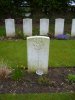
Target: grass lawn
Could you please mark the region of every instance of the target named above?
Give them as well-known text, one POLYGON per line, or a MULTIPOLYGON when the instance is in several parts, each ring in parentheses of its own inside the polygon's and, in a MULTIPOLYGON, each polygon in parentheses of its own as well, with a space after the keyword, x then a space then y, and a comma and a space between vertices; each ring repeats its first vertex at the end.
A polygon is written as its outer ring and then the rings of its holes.
POLYGON ((51 94, 47 93, 49 94, 17 94, 15 95, 11 94, 7 94, 3 95, 5 94, 0 95, 0 100, 11 100, 9 99, 14 100, 75 100, 75 93, 70 94, 72 93, 53 93, 55 94, 49 93, 51 94))
MULTIPOLYGON (((73 40, 51 40, 50 43, 50 49, 49 62, 49 66, 52 67, 70 67, 75 66, 75 41, 73 40)), ((27 57, 26 44, 26 40, 16 40, 18 41, 14 40, 3 40, 5 41, 0 41, 0 60, 3 59, 10 65, 8 66, 14 67, 18 65, 19 66, 23 66, 27 67, 27 57)))
POLYGON ((51 47, 50 50, 49 62, 49 66, 62 67, 60 66, 64 67, 63 66, 69 67, 70 65, 71 67, 74 66, 75 66, 75 55, 74 57, 75 53, 75 41, 73 40, 51 40, 50 47, 51 47))

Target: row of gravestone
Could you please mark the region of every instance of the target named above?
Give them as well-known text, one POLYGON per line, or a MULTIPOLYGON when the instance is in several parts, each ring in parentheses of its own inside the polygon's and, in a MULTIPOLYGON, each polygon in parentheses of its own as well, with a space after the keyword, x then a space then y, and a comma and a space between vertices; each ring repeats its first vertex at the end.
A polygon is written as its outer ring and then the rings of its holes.
MULTIPOLYGON (((14 19, 5 19, 5 22, 6 34, 7 37, 14 37, 16 35, 15 32, 15 23, 14 19)), ((27 19, 23 19, 23 32, 24 36, 32 36, 32 19, 26 18, 27 19)), ((47 35, 49 32, 49 19, 42 18, 41 20, 40 18, 40 35, 47 35)), ((55 20, 55 36, 57 36, 59 34, 64 34, 64 19, 60 18, 56 19, 55 20)), ((75 19, 72 19, 72 25, 71 32, 71 36, 75 36, 75 19)))
MULTIPOLYGON (((28 69, 29 72, 35 72, 39 75, 40 75, 44 74, 48 72, 48 62, 49 52, 49 48, 50 38, 45 36, 30 36, 31 37, 27 37, 27 55, 28 69)), ((14 19, 6 19, 5 21, 6 31, 6 35, 9 36, 15 36, 15 30, 14 19)), ((33 35, 31 34, 32 32, 32 19, 23 19, 23 30, 26 36, 27 35, 33 35)), ((46 35, 47 32, 48 34, 49 23, 49 19, 41 19, 40 22, 41 26, 40 24, 40 31, 41 35, 44 35, 42 34, 46 35)))

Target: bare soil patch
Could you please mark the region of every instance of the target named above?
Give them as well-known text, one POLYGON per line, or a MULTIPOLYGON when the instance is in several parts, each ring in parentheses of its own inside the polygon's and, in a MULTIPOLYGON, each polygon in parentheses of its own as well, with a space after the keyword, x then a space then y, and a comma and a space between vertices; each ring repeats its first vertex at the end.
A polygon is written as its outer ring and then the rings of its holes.
POLYGON ((24 77, 23 77, 19 80, 18 81, 14 80, 10 77, 4 80, 0 80, 0 93, 41 93, 54 92, 52 93, 57 92, 75 92, 75 83, 70 83, 67 78, 67 75, 70 74, 75 74, 75 68, 49 68, 48 73, 47 75, 39 76, 34 73, 28 73, 27 70, 23 70, 22 68, 22 70, 24 73, 24 77))

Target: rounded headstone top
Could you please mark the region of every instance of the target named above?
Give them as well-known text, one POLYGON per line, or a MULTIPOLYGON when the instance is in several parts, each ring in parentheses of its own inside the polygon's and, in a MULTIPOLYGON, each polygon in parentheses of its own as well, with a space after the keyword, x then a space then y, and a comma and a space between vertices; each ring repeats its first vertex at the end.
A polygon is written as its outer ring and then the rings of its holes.
POLYGON ((39 38, 51 39, 49 37, 43 36, 29 36, 31 37, 27 37, 27 39, 39 38))

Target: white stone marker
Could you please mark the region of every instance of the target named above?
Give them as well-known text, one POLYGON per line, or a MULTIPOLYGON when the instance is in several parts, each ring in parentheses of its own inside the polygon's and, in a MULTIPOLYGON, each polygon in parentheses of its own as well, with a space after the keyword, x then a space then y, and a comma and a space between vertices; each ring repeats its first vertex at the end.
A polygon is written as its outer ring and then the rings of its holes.
POLYGON ((71 30, 71 36, 75 36, 75 19, 72 19, 72 23, 71 30))
POLYGON ((55 20, 55 36, 57 36, 59 34, 63 34, 64 32, 64 19, 60 18, 56 19, 55 20))
POLYGON ((7 37, 14 37, 15 35, 15 24, 14 19, 13 19, 9 18, 11 19, 5 19, 5 22, 6 34, 7 37))
POLYGON ((49 19, 48 19, 42 18, 44 19, 40 19, 40 35, 47 35, 48 32, 49 34, 49 19))
POLYGON ((43 70, 43 73, 47 73, 48 69, 48 64, 49 50, 49 44, 50 40, 49 37, 43 36, 30 36, 32 37, 27 37, 27 50, 28 64, 28 71, 31 72, 35 71, 33 72, 37 71, 37 73, 40 69, 41 73, 43 70))
POLYGON ((27 19, 23 19, 23 30, 24 36, 31 36, 32 34, 32 19, 26 18, 27 19))

